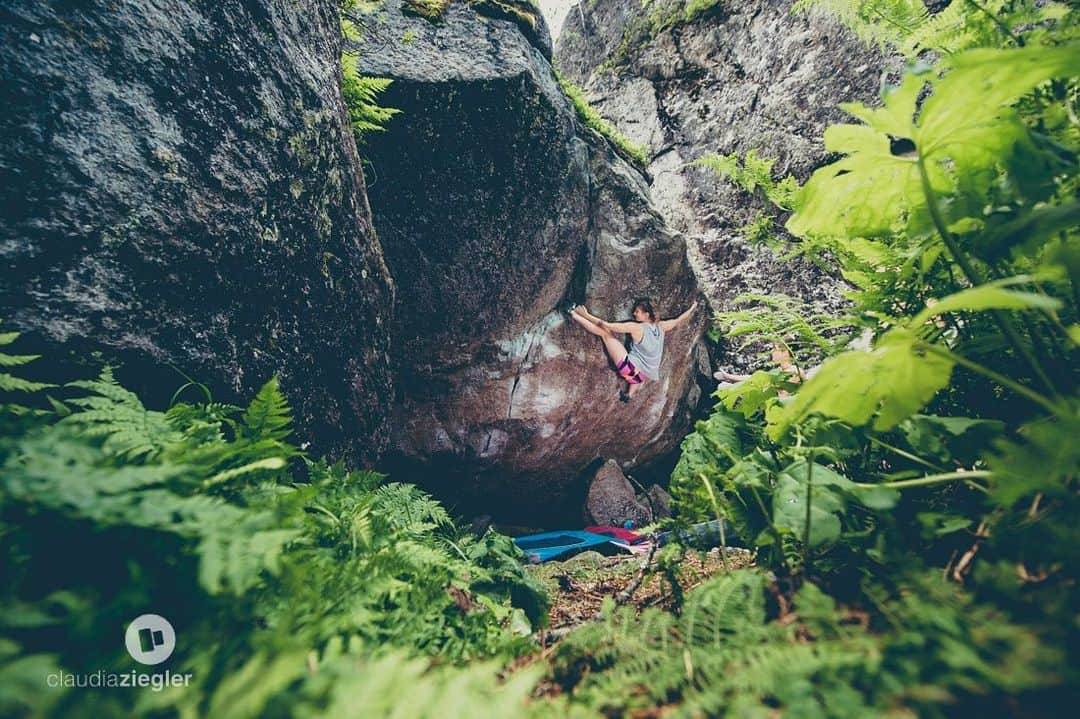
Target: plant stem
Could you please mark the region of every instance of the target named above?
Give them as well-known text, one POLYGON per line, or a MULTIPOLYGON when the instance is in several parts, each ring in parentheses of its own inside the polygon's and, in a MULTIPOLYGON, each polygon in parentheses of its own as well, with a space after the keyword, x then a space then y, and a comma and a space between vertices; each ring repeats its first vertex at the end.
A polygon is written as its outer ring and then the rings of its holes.
POLYGON ((925 342, 917 342, 916 347, 949 359, 954 362, 986 377, 993 380, 1043 407, 1052 413, 1068 419, 1068 414, 1064 412, 1062 407, 1043 396, 1005 376, 982 365, 950 351, 942 346, 925 342))
MULTIPOLYGON (((955 261, 971 285, 978 286, 986 283, 980 273, 963 252, 947 228, 935 195, 931 187, 923 155, 919 152, 917 162, 922 188, 932 220, 938 233, 955 261)), ((1027 363, 1037 379, 1042 383, 1053 397, 1057 398, 1058 394, 1052 383, 1035 358, 1024 344, 1020 336, 1007 314, 1001 310, 990 310, 992 317, 1019 357, 1027 363)))
POLYGON ((1011 29, 995 14, 973 0, 965 0, 966 4, 980 11, 989 17, 994 24, 1009 38, 1020 48, 1025 46, 1024 40, 1019 36, 1013 33, 1011 29))
POLYGON ((699 477, 706 489, 716 517, 720 527, 721 541, 721 545, 720 552, 723 566, 726 572, 730 571, 726 554, 726 540, 724 528, 724 520, 713 488, 705 473, 699 473, 699 477))
POLYGON ((875 437, 867 436, 870 441, 900 456, 937 472, 945 472, 944 468, 934 464, 915 455, 893 446, 875 437))
POLYGON ((803 561, 804 573, 810 565, 810 539, 811 517, 812 487, 812 472, 814 464, 814 456, 812 452, 807 458, 807 479, 806 502, 804 530, 803 547, 804 556, 803 561))
POLYGON ((855 487, 862 489, 882 488, 901 489, 911 487, 925 486, 960 480, 967 480, 990 477, 992 473, 987 470, 970 470, 970 471, 942 473, 914 479, 879 483, 854 483, 855 487))

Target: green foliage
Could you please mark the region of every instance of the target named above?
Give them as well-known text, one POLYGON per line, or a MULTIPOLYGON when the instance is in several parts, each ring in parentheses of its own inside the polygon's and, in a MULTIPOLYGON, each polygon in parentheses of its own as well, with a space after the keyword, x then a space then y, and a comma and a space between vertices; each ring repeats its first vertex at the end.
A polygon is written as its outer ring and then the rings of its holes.
POLYGON ((1066 77, 1080 73, 1080 53, 1068 46, 1055 48, 1035 47, 1019 50, 974 50, 952 58, 942 80, 923 72, 908 73, 902 85, 886 94, 884 108, 872 109, 855 102, 841 106, 866 125, 833 125, 825 133, 826 150, 847 156, 817 172, 803 188, 797 201, 799 209, 787 225, 794 235, 841 235, 859 237, 881 237, 905 231, 910 238, 933 232, 933 211, 942 214, 940 221, 953 231, 983 229, 982 208, 995 182, 1010 181, 1023 188, 1047 181, 1037 174, 1052 170, 1034 163, 1032 140, 1020 118, 1006 108, 1038 85, 1054 77, 1066 77), (919 95, 929 83, 933 93, 917 108, 919 95))
MULTIPOLYGON (((48 388, 52 385, 22 379, 4 371, 0 376, 0 392, 8 393, 15 392, 34 392, 48 388)), ((22 366, 30 363, 39 358, 39 355, 9 355, 0 351, 0 367, 11 368, 22 366)), ((16 332, 0 333, 0 347, 12 344, 20 335, 16 332)))
POLYGON ((646 148, 635 145, 620 133, 589 104, 582 90, 556 71, 556 75, 561 88, 571 101, 579 118, 585 126, 597 132, 611 142, 620 155, 641 169, 645 169, 649 163, 646 148))
MULTIPOLYGON (((709 170, 721 178, 731 182, 760 201, 784 213, 788 212, 793 208, 799 185, 795 178, 789 175, 776 182, 771 172, 776 160, 760 157, 753 148, 741 158, 734 152, 726 155, 710 154, 697 158, 692 164, 709 170)), ((775 251, 781 251, 783 246, 777 236, 776 216, 759 210, 750 224, 740 228, 740 233, 752 244, 764 246, 775 251)))
POLYGON ((712 154, 699 157, 693 164, 710 170, 722 178, 732 182, 747 192, 753 194, 759 193, 772 204, 783 210, 791 210, 798 187, 797 181, 790 174, 779 181, 773 180, 772 169, 776 159, 761 158, 755 149, 751 149, 741 159, 734 153, 723 155, 712 154))
POLYGON ((930 15, 922 0, 796 0, 792 8, 792 13, 807 13, 816 10, 833 16, 866 43, 883 46, 887 43, 897 44, 901 39, 909 36, 929 20, 930 15))
MULTIPOLYGON (((853 286, 851 314, 832 323, 798 318, 800 308, 792 301, 748 298, 747 306, 719 318, 734 337, 785 344, 797 369, 759 371, 740 384, 720 390, 714 415, 685 440, 671 488, 682 521, 726 517, 776 574, 780 621, 791 603, 811 647, 846 635, 873 647, 863 665, 835 665, 807 682, 796 676, 797 693, 726 699, 723 710, 749 715, 779 706, 803 716, 862 716, 898 711, 930 716, 959 715, 1008 700, 1024 706, 1027 692, 1076 690, 1080 675, 1059 663, 1077 639, 1070 608, 1078 601, 1075 578, 1080 455, 1073 440, 1080 429, 1075 327, 1080 301, 1078 278, 1076 83, 1080 62, 1069 15, 1053 3, 957 3, 931 17, 918 2, 800 2, 797 7, 828 6, 876 42, 945 52, 935 65, 912 64, 899 86, 884 88, 882 107, 843 106, 862 123, 829 127, 825 147, 840 158, 817 171, 795 196, 787 229, 795 236, 790 251, 835 264, 853 286), (943 27, 971 11, 982 18, 946 42, 943 27), (872 338, 866 349, 844 346, 859 327, 872 338), (865 619, 861 628, 843 624, 844 606, 865 619), (715 430, 738 421, 737 444, 715 430), (820 367, 799 373, 821 357, 820 367)), ((727 155, 702 163, 753 193, 771 176, 727 155)), ((768 646, 780 652, 783 639, 774 636, 768 646)))
POLYGON ((776 441, 796 422, 811 413, 837 418, 855 426, 863 425, 873 420, 873 428, 878 431, 888 430, 924 407, 937 392, 948 384, 954 364, 950 358, 928 353, 919 343, 914 333, 901 329, 894 329, 881 337, 871 352, 850 351, 829 359, 791 402, 769 416, 769 434, 776 441))
MULTIPOLYGON (((369 14, 377 8, 355 0, 347 0, 342 3, 341 24, 342 34, 346 41, 346 46, 342 53, 341 60, 342 75, 341 84, 342 98, 347 109, 357 144, 362 144, 369 133, 384 131, 386 124, 401 110, 382 106, 377 103, 378 96, 387 90, 392 83, 391 79, 361 76, 357 69, 357 57, 349 50, 348 43, 361 42, 361 33, 354 13, 369 14)), ((449 0, 417 0, 427 6, 441 2, 444 10, 449 0)))
POLYGON ((672 475, 670 488, 673 500, 673 509, 680 514, 697 517, 709 514, 712 508, 709 497, 719 478, 743 453, 740 432, 743 424, 739 416, 729 413, 716 411, 707 419, 696 423, 695 431, 684 439, 680 449, 680 458, 672 475))
POLYGON ((384 107, 377 104, 377 97, 389 87, 392 81, 386 78, 366 77, 360 76, 356 70, 356 58, 343 53, 342 62, 343 73, 342 80, 342 92, 352 126, 358 143, 362 143, 369 133, 383 131, 387 122, 401 111, 397 109, 384 107))
POLYGON ((5 539, 0 559, 6 581, 0 604, 0 706, 5 715, 44 713, 107 716, 165 712, 235 716, 335 714, 354 691, 374 692, 366 700, 376 707, 399 701, 406 681, 417 713, 474 714, 491 702, 519 703, 536 679, 531 671, 500 685, 493 664, 429 670, 428 656, 452 662, 513 657, 532 648, 531 628, 546 622, 547 598, 541 585, 522 569, 523 555, 507 537, 491 533, 477 538, 460 529, 438 502, 411 485, 384 482, 383 475, 305 459, 289 442, 292 414, 275 378, 265 384, 246 409, 215 403, 175 404, 165 412, 148 409, 106 369, 97 380, 70 383, 66 399, 0 440, 0 531, 5 539), (171 620, 182 640, 169 667, 193 674, 193 685, 180 692, 143 693, 42 692, 42 674, 134 668, 123 650, 122 627, 149 607, 171 620))
POLYGON ((291 434, 291 417, 289 407, 278 385, 277 378, 274 377, 263 386, 242 416, 241 435, 252 441, 268 440, 282 441, 291 434))
POLYGON ((740 309, 717 313, 714 321, 726 339, 741 339, 739 350, 745 350, 750 346, 763 340, 784 347, 796 366, 807 368, 824 353, 835 353, 847 344, 855 324, 852 318, 809 312, 803 303, 784 295, 767 295, 746 294, 735 297, 731 302, 740 309))
MULTIPOLYGON (((1080 251, 1078 235, 1075 13, 1048 2, 957 2, 933 16, 911 2, 799 2, 836 8, 867 38, 915 53, 930 46, 943 55, 935 66, 913 65, 899 86, 885 89, 882 108, 846 107, 862 123, 830 127, 826 144, 840 156, 799 190, 772 178, 772 162, 754 154, 712 157, 702 163, 790 216, 791 252, 836 265, 853 287, 849 317, 815 316, 787 297, 746 296, 720 326, 747 347, 772 342, 789 352, 793 362, 718 392, 716 410, 686 438, 670 484, 678 523, 721 517, 754 547, 759 568, 719 576, 688 592, 670 578, 685 549, 673 543, 656 555, 656 571, 668 578, 676 612, 606 606, 601 621, 580 627, 524 670, 505 663, 535 649, 530 630, 545 623, 549 601, 509 537, 465 533, 430 495, 377 474, 306 458, 291 443, 291 413, 275 378, 244 408, 206 401, 149 409, 110 373, 57 389, 34 375, 33 355, 11 349, 17 334, 0 333, 0 572, 0 714, 18 716, 337 716, 628 715, 856 717, 970 715, 1075 694, 1080 537, 1078 352, 1080 251), (136 670, 119 640, 125 623, 149 608, 171 619, 182 639, 168 667, 195 678, 182 692, 41 691, 48 673, 136 670), (849 343, 859 330, 871 338, 864 350, 849 343)), ((657 29, 677 15, 656 5, 657 29)), ((754 233, 772 235, 762 214, 754 233)))
POLYGON ((896 715, 938 716, 952 714, 967 697, 1016 693, 1054 684, 1064 655, 1039 646, 1039 636, 951 590, 937 578, 920 574, 891 590, 874 584, 870 590, 877 602, 890 606, 890 621, 872 633, 818 586, 806 582, 792 598, 792 611, 771 619, 766 608, 766 580, 759 571, 744 570, 713 579, 690 593, 680 617, 649 608, 639 615, 629 608, 609 611, 602 622, 575 631, 560 644, 553 657, 553 677, 571 693, 570 706, 585 705, 608 715, 631 715, 662 705, 678 716, 749 716, 850 717, 896 715))
POLYGON ((3 349, 13 344, 21 334, 17 332, 0 332, 0 369, 9 370, 0 372, 0 461, 4 456, 5 443, 4 439, 37 422, 48 413, 23 403, 31 401, 44 390, 53 388, 55 385, 25 379, 16 375, 27 365, 39 359, 39 355, 17 354, 9 354, 3 349))
POLYGON ((835 17, 865 42, 883 47, 892 46, 911 58, 924 50, 952 53, 979 47, 995 47, 1003 44, 1016 45, 1040 41, 1052 26, 1067 28, 1073 20, 1066 20, 1071 11, 1067 4, 1053 1, 1039 2, 1032 0, 953 0, 943 11, 933 14, 927 11, 923 0, 798 0, 793 7, 793 12, 822 11, 835 17))

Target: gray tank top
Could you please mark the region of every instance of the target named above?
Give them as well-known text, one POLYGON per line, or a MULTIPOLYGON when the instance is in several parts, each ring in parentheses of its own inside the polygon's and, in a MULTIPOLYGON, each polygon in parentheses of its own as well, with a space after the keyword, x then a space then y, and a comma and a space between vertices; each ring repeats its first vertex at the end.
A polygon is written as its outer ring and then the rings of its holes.
POLYGON ((629 352, 630 360, 638 370, 652 380, 658 379, 664 344, 664 333, 658 324, 652 324, 642 323, 643 336, 641 341, 632 343, 629 352))

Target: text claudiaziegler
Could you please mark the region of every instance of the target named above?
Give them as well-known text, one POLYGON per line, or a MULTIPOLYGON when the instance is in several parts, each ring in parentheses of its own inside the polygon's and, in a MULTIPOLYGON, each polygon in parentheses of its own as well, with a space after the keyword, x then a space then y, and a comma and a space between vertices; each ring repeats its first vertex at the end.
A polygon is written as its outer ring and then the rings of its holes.
POLYGON ((148 674, 132 671, 124 673, 116 673, 100 670, 87 674, 74 674, 62 671, 49 674, 45 680, 49 687, 103 688, 120 687, 148 687, 155 691, 160 691, 167 687, 188 686, 193 674, 188 673, 178 674, 166 669, 163 673, 148 674))

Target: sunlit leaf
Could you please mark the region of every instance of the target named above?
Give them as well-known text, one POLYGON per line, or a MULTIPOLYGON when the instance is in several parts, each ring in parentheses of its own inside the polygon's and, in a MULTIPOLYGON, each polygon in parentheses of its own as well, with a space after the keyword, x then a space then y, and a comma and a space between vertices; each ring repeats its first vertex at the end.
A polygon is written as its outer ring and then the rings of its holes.
POLYGON ((769 435, 776 441, 783 436, 790 426, 811 413, 839 418, 853 425, 860 426, 871 422, 874 429, 880 431, 889 429, 919 410, 941 389, 948 384, 953 364, 951 360, 922 350, 915 335, 908 330, 897 328, 883 335, 871 352, 854 351, 843 353, 827 360, 799 392, 792 403, 770 415, 769 435))
POLYGON ((1061 307, 1061 301, 1043 294, 1006 289, 1002 284, 986 284, 964 290, 944 298, 927 307, 909 322, 909 326, 915 329, 929 321, 932 317, 961 310, 978 311, 993 309, 1028 310, 1034 309, 1055 310, 1061 307))

